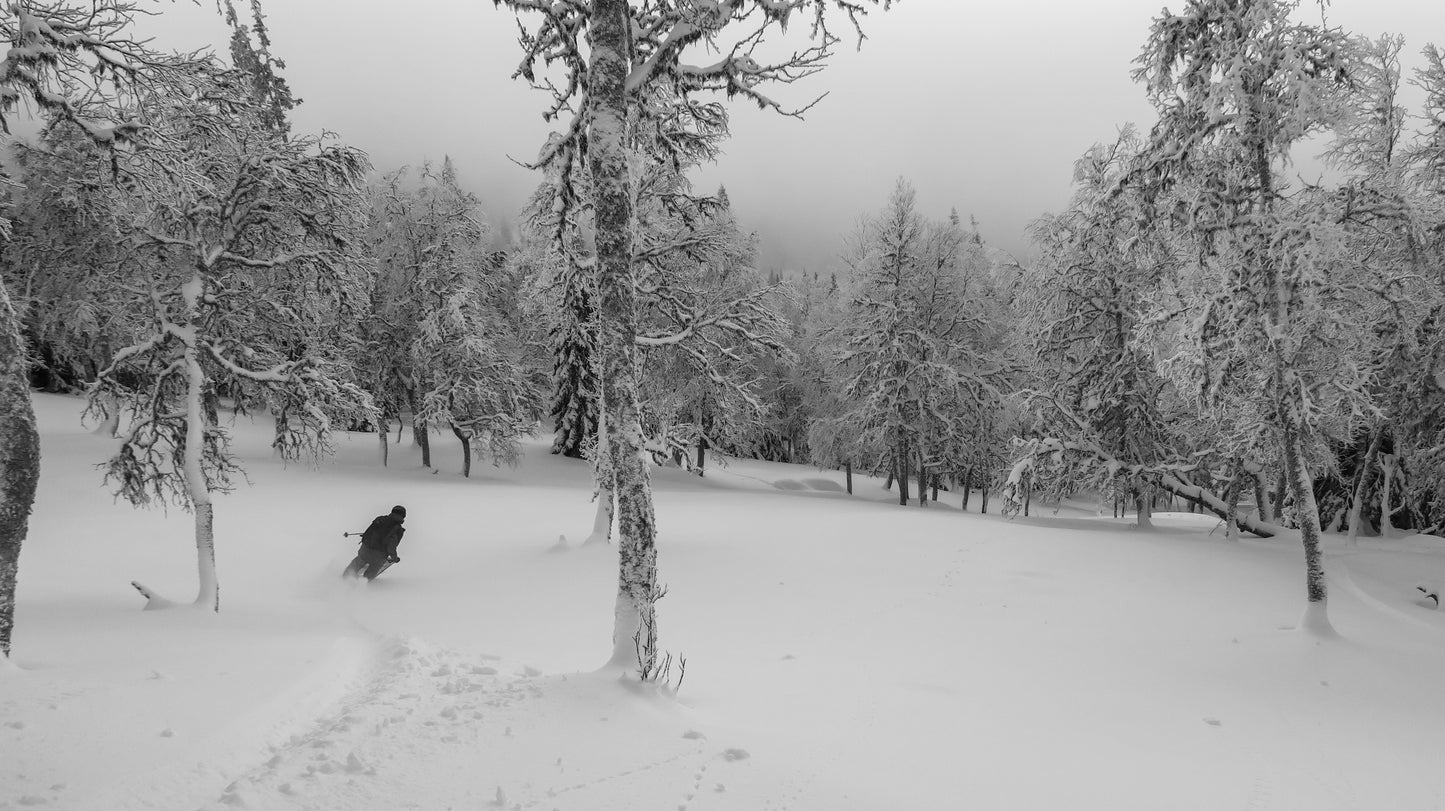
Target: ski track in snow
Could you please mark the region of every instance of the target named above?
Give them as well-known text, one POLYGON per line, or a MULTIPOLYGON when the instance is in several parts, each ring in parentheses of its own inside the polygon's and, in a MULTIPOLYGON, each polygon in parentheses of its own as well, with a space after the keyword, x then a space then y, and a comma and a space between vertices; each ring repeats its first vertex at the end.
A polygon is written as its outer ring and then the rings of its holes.
POLYGON ((529 676, 504 676, 490 657, 464 657, 452 651, 432 650, 417 640, 402 640, 379 644, 374 670, 363 686, 344 698, 333 712, 324 715, 312 729, 272 748, 271 757, 229 785, 213 808, 356 808, 394 797, 399 803, 387 807, 409 807, 395 789, 406 787, 407 778, 393 767, 398 760, 431 763, 450 760, 462 768, 468 759, 463 752, 492 725, 502 722, 506 709, 537 694, 529 676))
POLYGON ((438 648, 416 638, 387 640, 379 639, 371 675, 307 730, 269 748, 269 757, 241 775, 203 809, 304 809, 314 811, 366 808, 400 809, 433 807, 439 788, 456 807, 484 809, 586 809, 630 807, 626 799, 664 794, 663 786, 677 786, 678 799, 666 808, 699 811, 701 799, 726 796, 726 780, 713 772, 749 757, 745 749, 713 747, 701 733, 668 734, 645 743, 609 741, 619 760, 600 765, 583 741, 553 741, 536 746, 552 732, 544 707, 561 704, 579 713, 606 706, 607 697, 631 697, 613 678, 596 674, 545 676, 532 668, 506 664, 494 656, 438 648), (581 702, 568 702, 568 693, 581 693, 581 702), (586 692, 602 690, 603 702, 586 692), (565 763, 587 764, 574 770, 565 763))

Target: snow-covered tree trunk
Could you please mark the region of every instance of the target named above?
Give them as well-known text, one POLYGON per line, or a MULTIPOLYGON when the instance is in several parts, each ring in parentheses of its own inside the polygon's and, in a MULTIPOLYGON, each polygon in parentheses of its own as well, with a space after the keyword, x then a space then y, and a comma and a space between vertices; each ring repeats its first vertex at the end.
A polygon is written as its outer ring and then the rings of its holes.
POLYGON ((424 419, 414 415, 413 420, 413 441, 421 450, 423 467, 432 468, 428 425, 424 419))
POLYGON ((929 471, 921 449, 918 455, 918 494, 920 507, 927 507, 928 501, 929 471))
POLYGON ((899 488, 899 504, 904 507, 909 503, 910 495, 908 460, 908 449, 906 440, 901 440, 895 449, 894 462, 899 488))
POLYGON ((1242 471, 1236 470, 1235 475, 1231 476, 1226 488, 1225 495, 1226 513, 1225 520, 1225 538, 1236 538, 1239 532, 1238 517, 1238 503, 1242 487, 1242 471))
POLYGON ((213 505, 203 463, 208 422, 204 399, 207 380, 201 364, 201 350, 197 345, 196 332, 203 282, 199 272, 185 287, 187 324, 173 331, 184 345, 183 360, 186 371, 186 427, 183 457, 183 478, 194 517, 199 583, 195 605, 219 611, 219 592, 216 568, 213 526, 213 505))
POLYGON ((1384 432, 1382 427, 1377 427, 1372 433, 1370 444, 1356 474, 1347 524, 1348 530, 1348 540, 1351 545, 1356 545, 1362 519, 1363 505, 1373 473, 1373 468, 1378 458, 1384 432))
POLYGON ((615 494, 611 488, 599 484, 595 499, 596 503, 593 528, 584 544, 603 543, 609 543, 612 536, 612 529, 615 517, 615 494))
POLYGON ((1397 535, 1396 531, 1393 525, 1393 513, 1397 511, 1393 506, 1393 483, 1397 475, 1398 459, 1394 454, 1380 454, 1379 461, 1382 473, 1382 478, 1380 500, 1381 513, 1380 524, 1380 537, 1385 538, 1391 538, 1397 535))
MULTIPOLYGON (((1257 472, 1252 475, 1257 510, 1256 517, 1261 521, 1267 523, 1274 523, 1274 515, 1268 489, 1262 472, 1257 472)), ((1194 504, 1190 501, 1191 511, 1193 511, 1194 504)))
POLYGON ((1134 493, 1134 525, 1139 526, 1139 529, 1152 529, 1155 524, 1155 514, 1149 498, 1149 489, 1140 486, 1134 493))
POLYGON ((408 382, 406 389, 406 401, 412 415, 412 432, 413 444, 421 449, 423 467, 431 468, 430 451, 428 429, 424 419, 421 415, 422 406, 415 387, 408 382))
POLYGON ((453 425, 451 430, 458 440, 461 448, 463 461, 463 476, 469 479, 472 465, 472 450, 470 438, 470 434, 453 425))
POLYGON ((19 554, 27 532, 29 516, 34 500, 39 473, 39 441, 28 385, 28 367, 15 313, 3 284, 0 284, 0 658, 8 658, 11 651, 19 554))
POLYGON ((1281 433, 1282 460, 1291 494, 1295 502, 1300 534, 1305 554, 1308 607, 1306 613, 1305 627, 1310 630, 1327 630, 1330 626, 1324 610, 1327 596, 1320 544, 1321 532, 1312 479, 1304 460, 1301 432, 1295 416, 1297 406, 1287 395, 1293 392, 1280 383, 1280 393, 1276 399, 1276 417, 1281 433))
POLYGON ((596 506, 593 528, 583 545, 598 543, 610 543, 613 536, 613 529, 616 517, 616 495, 611 467, 612 463, 608 450, 609 445, 608 438, 606 406, 599 402, 595 404, 598 409, 596 444, 594 451, 593 470, 596 506))
POLYGON ((114 438, 118 435, 120 416, 120 403, 118 398, 113 395, 108 395, 103 398, 102 407, 104 418, 92 433, 99 436, 114 438))
POLYGON ((631 67, 631 17, 627 0, 594 0, 591 17, 588 92, 593 114, 588 124, 588 163, 594 192, 603 401, 607 410, 608 439, 607 445, 617 497, 619 574, 611 663, 646 674, 654 671, 657 651, 656 601, 660 595, 657 580, 654 509, 637 390, 637 292, 632 261, 633 202, 627 145, 627 77, 631 67))
POLYGON ((380 460, 383 467, 387 466, 389 458, 388 426, 383 418, 377 422, 377 433, 379 445, 378 451, 380 460))

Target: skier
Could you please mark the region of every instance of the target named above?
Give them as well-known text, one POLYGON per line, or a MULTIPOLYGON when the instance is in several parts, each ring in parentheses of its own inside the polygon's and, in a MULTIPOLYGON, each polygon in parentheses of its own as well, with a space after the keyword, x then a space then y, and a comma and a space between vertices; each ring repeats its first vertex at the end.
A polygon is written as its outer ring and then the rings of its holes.
MULTIPOLYGON (((392 564, 400 561, 396 551, 405 531, 403 524, 407 509, 399 505, 392 508, 389 514, 376 517, 361 535, 361 540, 357 555, 343 573, 344 577, 364 576, 369 582, 392 564)), ((345 533, 349 536, 357 533, 345 533)))

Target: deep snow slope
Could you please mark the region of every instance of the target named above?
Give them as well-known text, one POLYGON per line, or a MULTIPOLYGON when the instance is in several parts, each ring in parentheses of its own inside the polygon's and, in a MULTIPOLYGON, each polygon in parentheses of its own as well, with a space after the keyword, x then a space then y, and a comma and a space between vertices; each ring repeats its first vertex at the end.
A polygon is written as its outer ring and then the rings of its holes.
POLYGON ((609 546, 578 547, 593 519, 586 464, 549 456, 539 442, 515 471, 484 466, 463 480, 454 445, 438 438, 436 474, 421 468, 411 447, 394 448, 390 468, 375 463, 376 437, 353 434, 320 466, 285 466, 270 457, 262 421, 234 426, 251 482, 219 500, 216 519, 223 612, 148 610, 127 582, 136 578, 182 604, 195 593, 190 515, 113 504, 96 468, 110 444, 79 426, 77 399, 39 396, 44 480, 22 562, 14 666, 0 670, 0 808, 129 809, 861 809, 1334 809, 1445 808, 1436 734, 1444 722, 1445 614, 1412 603, 1416 582, 1445 583, 1445 549, 1432 537, 1330 545, 1332 640, 1293 631, 1303 606, 1303 565, 1296 541, 1225 540, 1210 519, 1166 515, 1150 533, 1077 509, 1010 521, 942 506, 899 508, 877 480, 860 478, 853 497, 832 470, 738 461, 700 477, 657 469, 660 569, 671 591, 659 606, 662 645, 687 664, 679 691, 635 688, 596 668, 609 655, 616 552, 609 546), (337 580, 355 545, 341 536, 399 502, 410 510, 401 563, 369 586, 337 580))

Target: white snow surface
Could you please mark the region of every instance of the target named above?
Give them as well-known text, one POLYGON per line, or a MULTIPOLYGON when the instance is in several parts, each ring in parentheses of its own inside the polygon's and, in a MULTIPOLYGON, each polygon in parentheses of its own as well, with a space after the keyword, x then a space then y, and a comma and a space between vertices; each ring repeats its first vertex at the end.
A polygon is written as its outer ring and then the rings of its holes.
POLYGON ((221 614, 197 609, 193 524, 185 511, 137 510, 112 500, 97 468, 112 446, 79 424, 79 399, 38 395, 43 477, 21 564, 13 663, 0 668, 0 808, 121 809, 735 809, 1444 809, 1445 612, 1417 604, 1419 583, 1445 583, 1445 543, 1433 538, 1329 540, 1330 618, 1341 636, 1326 639, 1295 629, 1304 611, 1304 567, 1297 539, 1226 540, 1212 518, 1164 513, 1147 533, 1079 506, 1013 520, 959 513, 957 493, 940 506, 900 508, 877 479, 855 478, 856 496, 843 493, 841 472, 737 460, 700 478, 675 469, 655 469, 661 577, 671 590, 658 607, 662 646, 688 663, 680 691, 638 688, 599 668, 609 655, 616 566, 614 546, 581 545, 594 520, 587 463, 551 456, 538 440, 517 470, 482 467, 464 480, 455 444, 434 438, 435 475, 405 445, 381 468, 373 435, 344 436, 338 456, 315 467, 281 465, 267 448, 268 416, 234 426, 251 483, 216 501, 221 614), (370 585, 338 579, 356 544, 342 537, 399 502, 409 509, 400 563, 370 585), (144 612, 133 578, 180 604, 144 612))

